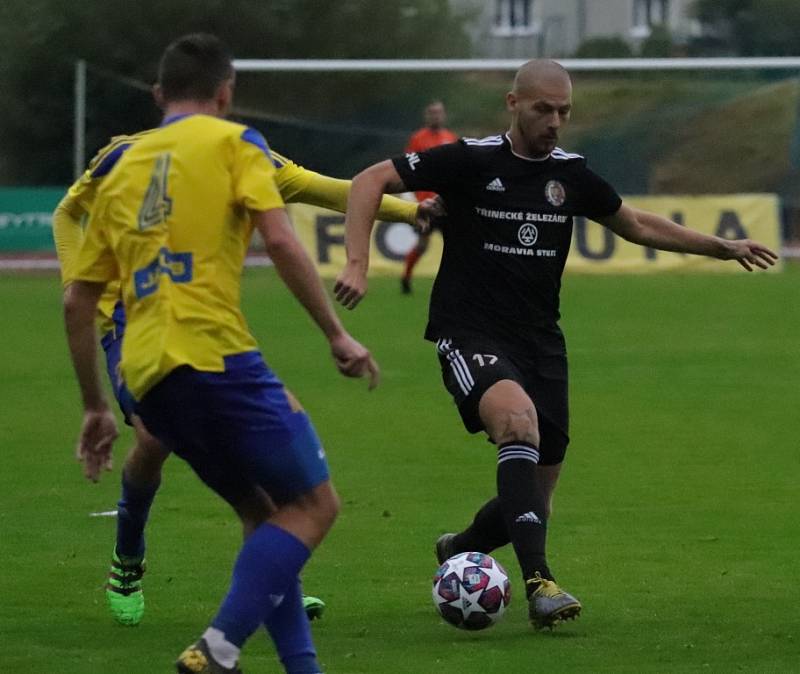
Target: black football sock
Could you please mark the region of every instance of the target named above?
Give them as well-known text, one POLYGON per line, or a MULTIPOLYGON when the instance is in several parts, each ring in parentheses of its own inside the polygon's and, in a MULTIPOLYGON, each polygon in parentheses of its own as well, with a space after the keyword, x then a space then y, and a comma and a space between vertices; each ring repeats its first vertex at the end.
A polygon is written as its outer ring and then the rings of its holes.
POLYGON ((476 514, 473 521, 467 529, 456 535, 453 541, 453 552, 474 551, 488 553, 509 543, 510 541, 502 507, 498 498, 496 497, 485 503, 476 514))
POLYGON ((507 529, 525 580, 532 579, 538 572, 545 580, 553 578, 546 561, 546 527, 544 495, 541 491, 536 476, 536 468, 539 458, 539 453, 536 447, 527 442, 507 442, 498 447, 497 487, 499 500, 502 507, 507 529))

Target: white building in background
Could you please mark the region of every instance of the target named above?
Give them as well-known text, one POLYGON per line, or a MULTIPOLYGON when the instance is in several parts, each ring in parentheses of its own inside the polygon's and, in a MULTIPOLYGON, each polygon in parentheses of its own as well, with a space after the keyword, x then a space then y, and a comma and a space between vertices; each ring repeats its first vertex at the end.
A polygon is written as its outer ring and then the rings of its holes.
POLYGON ((493 58, 568 57, 572 55, 583 41, 590 38, 618 36, 635 46, 649 35, 653 26, 664 25, 677 43, 698 33, 698 25, 691 15, 692 0, 450 0, 453 8, 469 17, 467 24, 472 40, 474 57, 493 58))

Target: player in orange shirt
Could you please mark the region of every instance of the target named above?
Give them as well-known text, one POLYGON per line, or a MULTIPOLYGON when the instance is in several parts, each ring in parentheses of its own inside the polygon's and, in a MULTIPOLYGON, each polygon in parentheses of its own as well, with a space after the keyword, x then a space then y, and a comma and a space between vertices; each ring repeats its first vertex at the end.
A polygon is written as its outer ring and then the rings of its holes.
MULTIPOLYGON (((411 154, 423 151, 433 147, 457 141, 459 137, 444 126, 446 121, 446 110, 442 101, 434 100, 427 105, 424 111, 425 126, 412 134, 405 149, 406 153, 411 154)), ((407 294, 411 293, 411 278, 414 267, 419 259, 427 251, 432 228, 420 233, 417 244, 406 254, 404 271, 401 281, 402 293, 407 294)), ((435 197, 435 193, 424 191, 415 192, 416 199, 421 203, 424 199, 435 197)))

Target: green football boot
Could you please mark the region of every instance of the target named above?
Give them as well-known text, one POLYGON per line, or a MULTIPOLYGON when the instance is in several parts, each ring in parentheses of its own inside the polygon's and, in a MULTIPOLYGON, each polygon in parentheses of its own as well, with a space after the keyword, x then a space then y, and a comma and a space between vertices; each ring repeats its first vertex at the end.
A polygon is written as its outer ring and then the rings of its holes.
POLYGON ((140 623, 144 614, 145 605, 141 582, 145 569, 145 563, 143 559, 132 563, 128 561, 122 562, 114 550, 107 583, 105 587, 108 604, 112 614, 118 623, 129 626, 134 626, 140 623))
POLYGON ((582 607, 581 603, 574 597, 561 589, 554 581, 545 579, 537 572, 535 577, 526 581, 526 589, 528 593, 529 613, 529 620, 534 627, 541 629, 554 627, 561 622, 571 619, 576 619, 580 614, 582 607))
POLYGON ((322 600, 316 597, 305 595, 303 595, 303 607, 307 616, 309 621, 321 618, 326 606, 322 600))

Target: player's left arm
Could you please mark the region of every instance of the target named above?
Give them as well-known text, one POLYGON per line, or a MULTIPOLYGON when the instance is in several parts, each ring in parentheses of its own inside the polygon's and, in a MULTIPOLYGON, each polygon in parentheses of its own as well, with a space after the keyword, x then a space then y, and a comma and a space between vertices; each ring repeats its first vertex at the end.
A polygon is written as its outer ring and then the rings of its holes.
POLYGON ((345 223, 345 244, 347 259, 345 267, 337 278, 334 288, 335 299, 349 309, 354 309, 367 292, 367 275, 369 264, 370 239, 374 221, 382 196, 386 193, 397 193, 407 191, 404 183, 391 160, 385 160, 368 168, 353 179, 348 202, 345 223))
POLYGON ((748 271, 753 271, 754 266, 765 269, 774 264, 778 257, 776 253, 763 245, 748 239, 730 240, 701 233, 687 228, 659 215, 631 207, 623 203, 613 215, 597 218, 599 222, 624 239, 637 244, 662 250, 702 255, 723 260, 736 260, 748 271))

